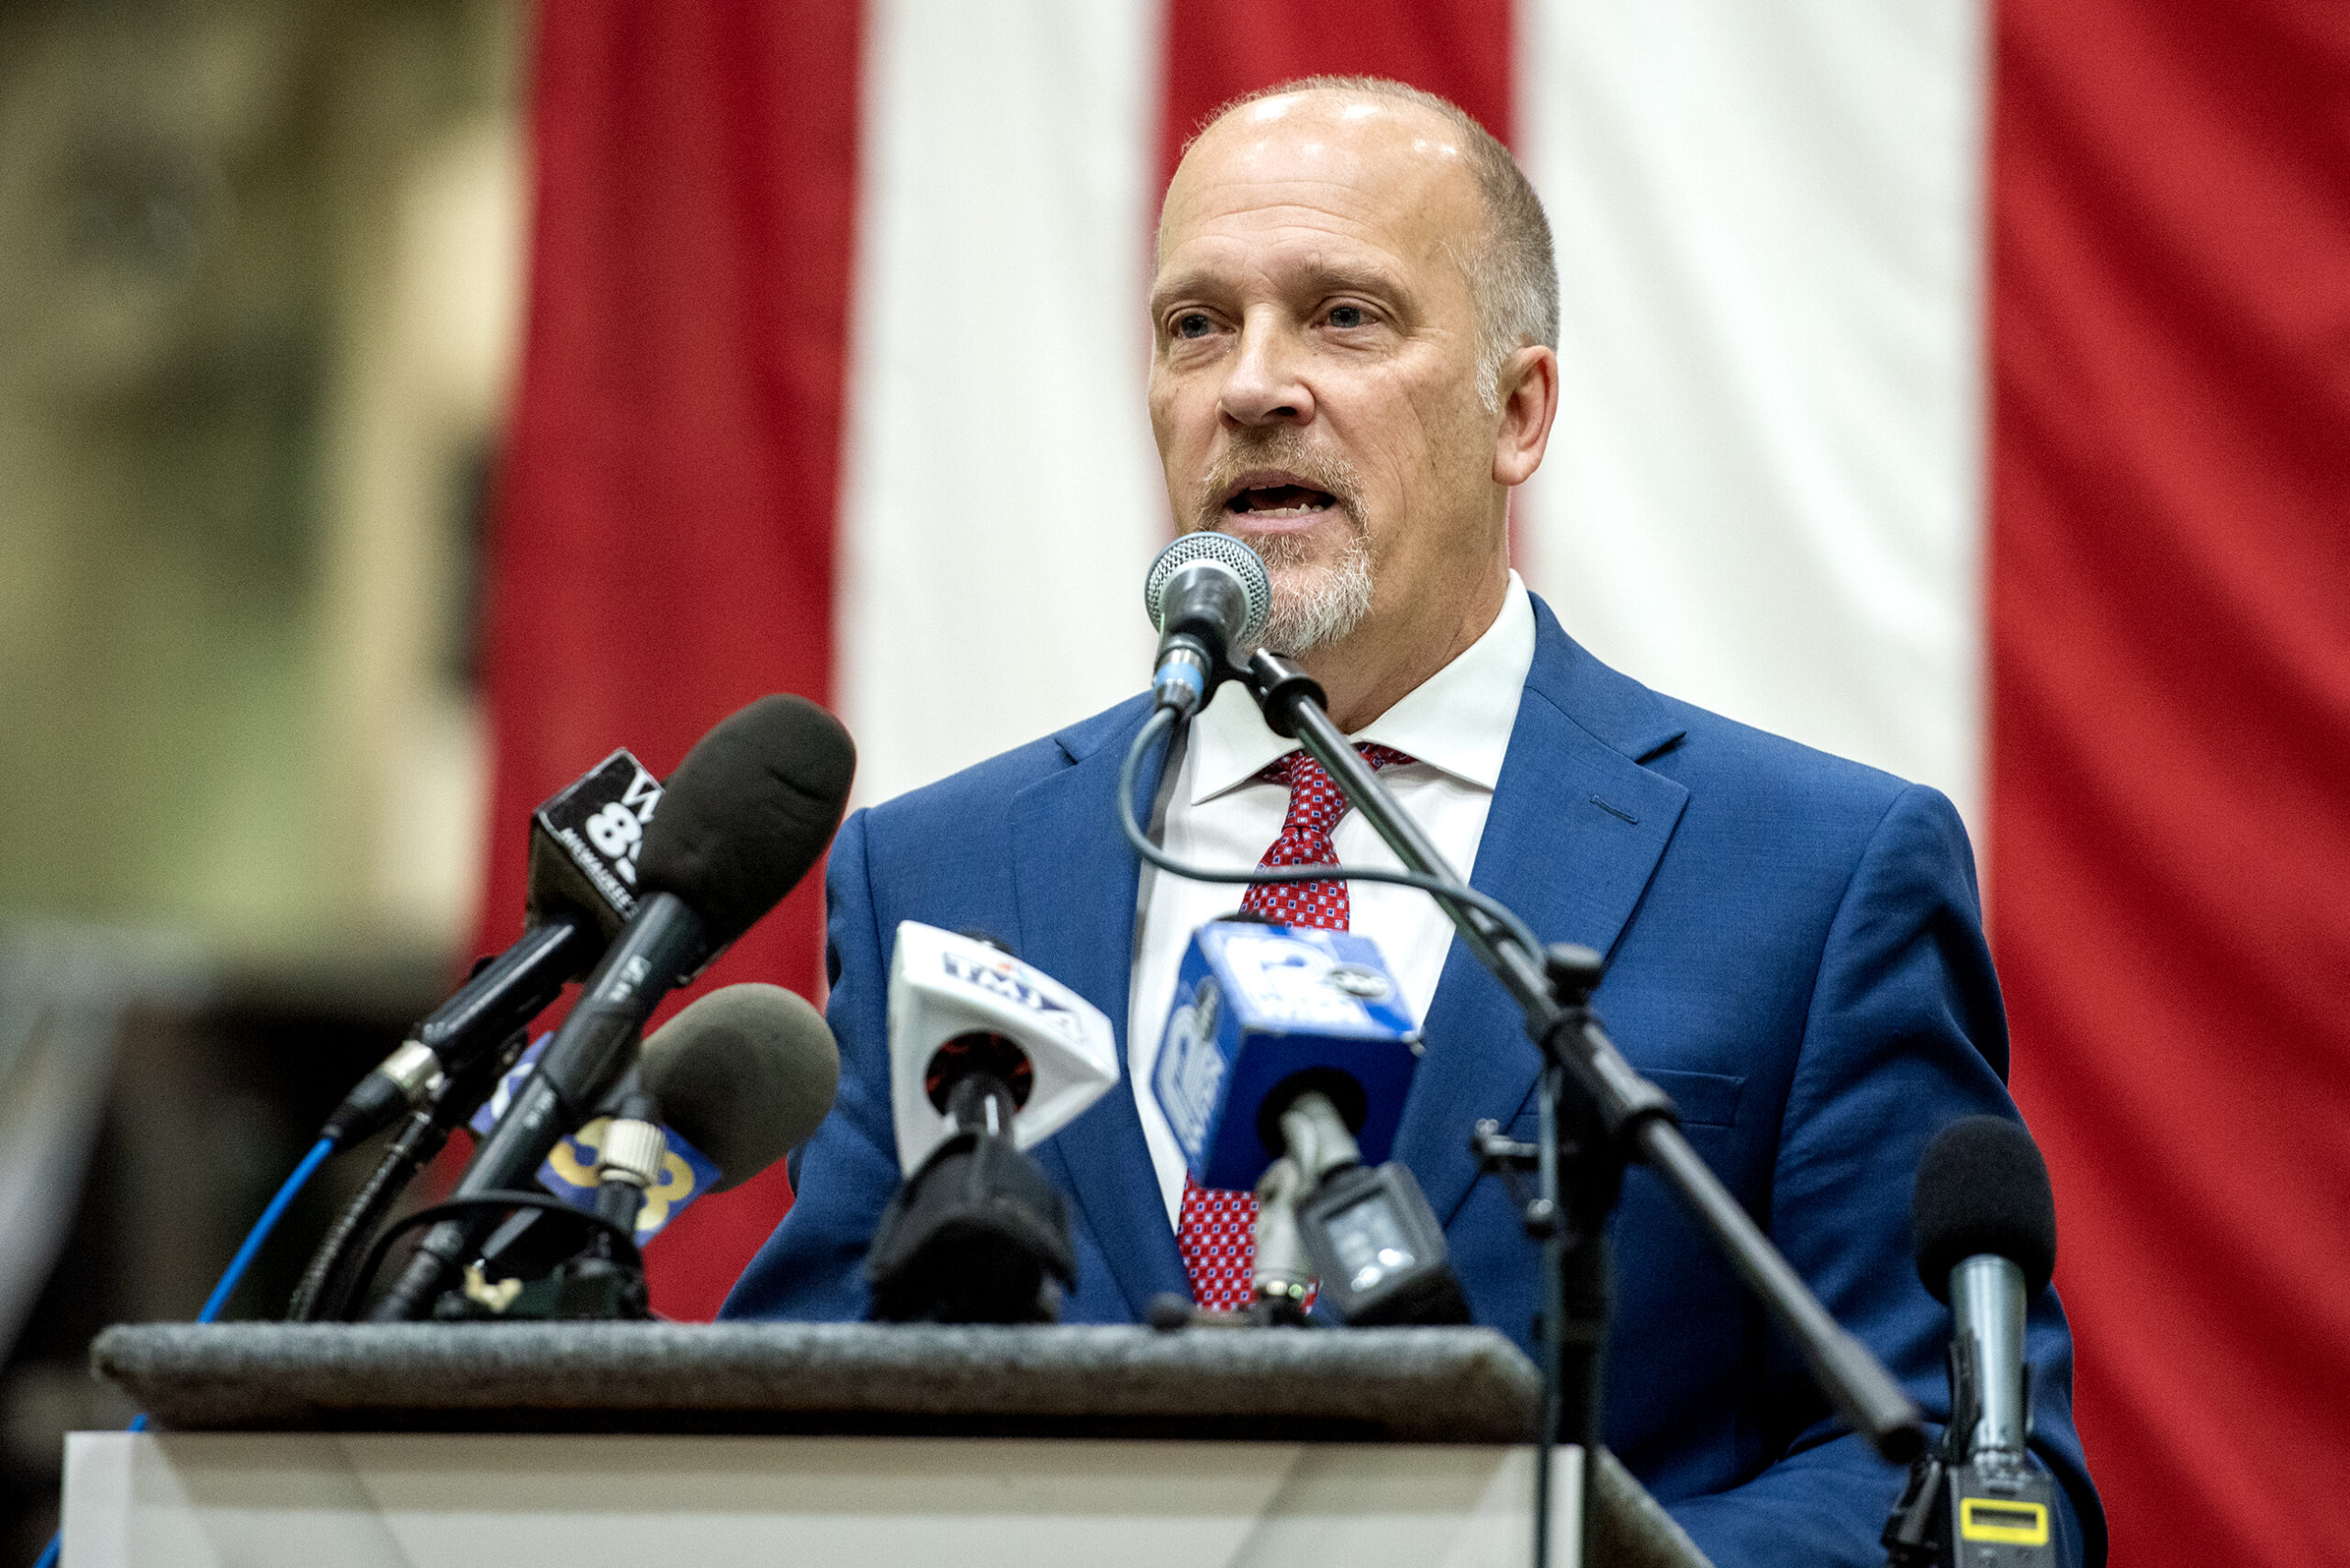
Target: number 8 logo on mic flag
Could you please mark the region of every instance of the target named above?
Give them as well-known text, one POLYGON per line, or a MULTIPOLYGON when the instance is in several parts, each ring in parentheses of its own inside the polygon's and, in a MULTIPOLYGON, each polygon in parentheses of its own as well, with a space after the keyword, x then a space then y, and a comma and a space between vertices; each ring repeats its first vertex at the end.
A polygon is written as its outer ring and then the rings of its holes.
POLYGON ((585 823, 586 834, 598 850, 613 861, 616 871, 632 886, 635 880, 635 852, 644 834, 641 820, 623 803, 615 801, 607 803, 585 823))
MULTIPOLYGON (((667 1148, 658 1180, 648 1191, 637 1219, 635 1238, 640 1247, 649 1242, 681 1211, 711 1187, 722 1173, 716 1164, 676 1131, 665 1126, 667 1148)), ((568 1204, 589 1212, 596 1207, 597 1182, 594 1172, 609 1117, 598 1117, 559 1142, 536 1174, 540 1185, 568 1204)), ((552 1036, 542 1036, 508 1071, 487 1103, 474 1116, 468 1126, 476 1137, 486 1137, 505 1111, 514 1092, 552 1036)))

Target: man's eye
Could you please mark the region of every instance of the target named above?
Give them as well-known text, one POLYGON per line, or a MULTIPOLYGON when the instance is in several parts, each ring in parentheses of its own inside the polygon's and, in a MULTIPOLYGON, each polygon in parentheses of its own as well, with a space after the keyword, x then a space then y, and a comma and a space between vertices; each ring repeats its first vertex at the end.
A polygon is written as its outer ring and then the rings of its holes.
POLYGON ((1173 335, 1179 338, 1194 339, 1204 337, 1213 330, 1213 321, 1202 312, 1186 312, 1176 318, 1173 323, 1173 335))
POLYGON ((1332 308, 1328 316, 1329 324, 1337 329, 1348 330, 1368 324, 1369 319, 1362 308, 1351 305, 1339 305, 1332 308))

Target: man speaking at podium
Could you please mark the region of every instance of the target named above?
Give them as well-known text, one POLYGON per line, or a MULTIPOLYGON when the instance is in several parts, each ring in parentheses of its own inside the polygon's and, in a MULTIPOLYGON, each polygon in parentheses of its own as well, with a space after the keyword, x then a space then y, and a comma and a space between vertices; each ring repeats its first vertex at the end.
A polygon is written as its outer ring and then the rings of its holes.
MULTIPOLYGON (((1916 1160, 1933 1132, 1960 1114, 2014 1111, 2002 1084, 2008 1045, 1963 825, 1943 796, 1658 696, 1581 650, 1506 565, 1507 496, 1541 463, 1558 403, 1556 274, 1542 209, 1506 151, 1451 105, 1385 82, 1318 79, 1243 100, 1190 147, 1166 195, 1158 238, 1148 407, 1178 525, 1232 532, 1267 559, 1276 594, 1266 645, 1297 658, 1327 690, 1328 706, 1449 860, 1548 939, 1586 943, 1610 960, 1595 1003, 1632 1062, 1676 1100, 1691 1141, 1843 1325, 1862 1338, 1930 1411, 1942 1412, 1948 1321, 1911 1269, 1908 1206, 1916 1160)), ((1149 709, 1145 697, 848 820, 831 852, 829 960, 844 1073, 835 1111, 806 1150, 796 1206, 736 1285, 728 1316, 853 1320, 867 1307, 860 1261, 896 1182, 884 1014, 890 937, 901 919, 994 933, 1125 1025, 1127 1080, 1037 1152, 1070 1198, 1080 1276, 1065 1320, 1135 1322, 1162 1291, 1224 1306, 1246 1299, 1248 1199, 1190 1188, 1171 1135, 1143 1095, 1181 951, 1196 925, 1231 909, 1232 890, 1140 871, 1113 815, 1119 765, 1149 709)), ((1664 1192, 1635 1168, 1618 1207, 1606 1439, 1718 1564, 1873 1562, 1898 1474, 1835 1426, 1798 1360, 1664 1192)), ((1531 1137, 1539 1059, 1514 1004, 1420 892, 1337 881, 1249 890, 1246 906, 1292 923, 1349 926, 1380 943, 1429 1043, 1394 1145, 1434 1205, 1475 1316, 1531 1350, 1538 1258, 1503 1190, 1476 1175, 1468 1136, 1482 1116, 1531 1137)), ((1313 764, 1269 731, 1237 682, 1205 709, 1159 798, 1167 849, 1192 863, 1396 864, 1313 764)), ((2068 1557, 2102 1557, 2103 1527, 2070 1417, 2070 1341, 2050 1293, 2031 1319, 2038 1450, 2061 1480, 2068 1557)))

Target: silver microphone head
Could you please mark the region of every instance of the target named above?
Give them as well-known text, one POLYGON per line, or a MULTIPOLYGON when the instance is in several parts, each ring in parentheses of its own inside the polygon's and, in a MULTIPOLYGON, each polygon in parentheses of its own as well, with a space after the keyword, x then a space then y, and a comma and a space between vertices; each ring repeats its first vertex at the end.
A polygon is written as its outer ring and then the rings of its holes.
POLYGON ((1177 539, 1159 554, 1146 575, 1146 610, 1154 627, 1165 632, 1163 611, 1169 583, 1183 567, 1228 571, 1237 581, 1243 604, 1243 621, 1229 644, 1236 657, 1245 657, 1261 637, 1269 621, 1272 596, 1269 570, 1260 556, 1249 546, 1228 534, 1198 531, 1177 539))

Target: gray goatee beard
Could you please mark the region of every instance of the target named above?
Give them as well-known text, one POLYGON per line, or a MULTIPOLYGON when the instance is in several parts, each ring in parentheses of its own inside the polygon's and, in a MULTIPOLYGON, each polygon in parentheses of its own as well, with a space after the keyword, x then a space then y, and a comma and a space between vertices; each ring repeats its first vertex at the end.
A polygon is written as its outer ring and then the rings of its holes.
POLYGON ((1292 431, 1265 431, 1227 450, 1203 480, 1194 528, 1236 532, 1220 498, 1235 479, 1253 469, 1278 468, 1330 495, 1348 532, 1334 559, 1316 561, 1312 542, 1295 535, 1273 534, 1251 542, 1271 571, 1272 606, 1261 646, 1291 658, 1345 639, 1360 626, 1371 609, 1373 594, 1372 564, 1366 532, 1354 508, 1360 489, 1354 468, 1341 456, 1315 452, 1292 431))
POLYGON ((1374 588, 1368 543, 1360 528, 1349 528, 1337 558, 1317 565, 1308 559, 1309 541, 1297 536, 1276 535, 1255 544, 1271 571, 1272 605, 1261 645, 1274 653, 1292 658, 1347 638, 1360 626, 1371 607, 1374 588))

